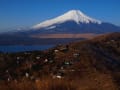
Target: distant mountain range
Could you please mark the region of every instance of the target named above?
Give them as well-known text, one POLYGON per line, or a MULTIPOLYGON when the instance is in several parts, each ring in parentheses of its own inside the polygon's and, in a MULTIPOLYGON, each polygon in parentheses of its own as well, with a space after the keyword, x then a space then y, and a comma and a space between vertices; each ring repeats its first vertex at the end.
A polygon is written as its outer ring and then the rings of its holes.
POLYGON ((83 38, 81 39, 86 38, 91 37, 89 38, 96 36, 97 34, 101 34, 115 32, 120 32, 120 27, 112 24, 110 23, 103 22, 99 20, 94 19, 86 15, 80 11, 78 10, 71 10, 64 14, 53 19, 47 20, 43 22, 38 24, 31 27, 32 28, 28 30, 24 30, 13 32, 5 33, 0 35, 0 44, 10 44, 16 42, 15 44, 25 44, 23 43, 31 44, 35 44, 36 41, 36 44, 40 44, 37 42, 40 42, 42 38, 47 39, 57 39, 55 38, 63 39, 63 35, 61 34, 64 34, 64 38, 74 39, 83 38), (86 34, 86 36, 82 35, 80 34, 86 34), (8 38, 9 36, 9 40, 8 38))

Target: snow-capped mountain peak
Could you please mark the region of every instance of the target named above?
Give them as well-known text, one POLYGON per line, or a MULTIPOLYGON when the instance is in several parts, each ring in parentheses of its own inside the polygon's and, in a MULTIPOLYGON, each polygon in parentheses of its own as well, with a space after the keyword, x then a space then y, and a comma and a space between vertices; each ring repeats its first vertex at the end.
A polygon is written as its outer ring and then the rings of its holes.
POLYGON ((98 20, 91 18, 80 11, 78 10, 72 10, 70 11, 69 11, 66 13, 53 19, 48 20, 41 23, 33 26, 32 28, 35 29, 37 29, 49 27, 53 25, 63 23, 67 21, 73 21, 77 23, 78 24, 83 23, 87 24, 90 23, 94 23, 101 24, 102 22, 98 20))

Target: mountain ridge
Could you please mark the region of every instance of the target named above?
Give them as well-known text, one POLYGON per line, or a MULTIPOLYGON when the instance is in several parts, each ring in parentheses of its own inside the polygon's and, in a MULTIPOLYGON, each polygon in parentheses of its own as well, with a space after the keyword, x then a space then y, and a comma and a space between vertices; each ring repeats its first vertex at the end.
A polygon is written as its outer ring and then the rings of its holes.
POLYGON ((59 23, 57 24, 63 23, 67 21, 73 21, 77 23, 77 24, 82 23, 87 23, 85 24, 92 22, 92 23, 96 23, 101 24, 102 22, 98 20, 91 18, 83 13, 79 10, 71 10, 67 12, 62 15, 59 16, 55 18, 44 21, 41 23, 33 26, 33 29, 38 29, 46 27, 48 27, 57 23, 59 23))
POLYGON ((99 20, 92 18, 87 15, 83 13, 79 10, 71 10, 65 13, 64 14, 52 19, 47 20, 33 26, 31 31, 33 32, 42 33, 105 33, 114 32, 118 32, 120 31, 120 27, 113 24, 107 22, 103 22, 99 20))

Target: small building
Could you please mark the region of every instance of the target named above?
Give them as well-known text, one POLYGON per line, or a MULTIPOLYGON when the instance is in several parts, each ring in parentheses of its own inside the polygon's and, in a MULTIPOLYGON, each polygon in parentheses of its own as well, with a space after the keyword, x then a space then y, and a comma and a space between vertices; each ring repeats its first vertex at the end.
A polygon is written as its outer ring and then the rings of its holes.
POLYGON ((57 75, 56 78, 61 79, 62 77, 63 76, 57 75))
POLYGON ((54 52, 57 53, 60 51, 57 49, 55 49, 54 52))
POLYGON ((17 60, 21 60, 20 59, 19 55, 18 57, 16 57, 17 60))
POLYGON ((36 59, 39 60, 40 58, 40 56, 37 56, 36 59))
POLYGON ((45 59, 44 62, 47 63, 48 61, 48 59, 45 59))
POLYGON ((78 53, 74 53, 73 56, 76 57, 80 56, 80 54, 78 53))
POLYGON ((27 79, 29 77, 29 73, 26 72, 25 75, 27 79))
POLYGON ((71 63, 69 62, 64 62, 65 65, 69 65, 71 63))

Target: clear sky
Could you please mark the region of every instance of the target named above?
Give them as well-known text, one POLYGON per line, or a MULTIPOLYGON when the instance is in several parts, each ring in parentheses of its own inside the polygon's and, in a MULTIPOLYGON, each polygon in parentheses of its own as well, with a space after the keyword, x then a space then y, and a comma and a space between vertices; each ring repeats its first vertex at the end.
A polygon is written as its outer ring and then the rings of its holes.
POLYGON ((0 30, 1 32, 4 31, 12 30, 18 28, 27 28, 39 23, 45 20, 53 18, 62 14, 72 9, 78 9, 80 10, 89 16, 100 20, 103 21, 112 23, 120 26, 120 0, 0 0, 0 30))

